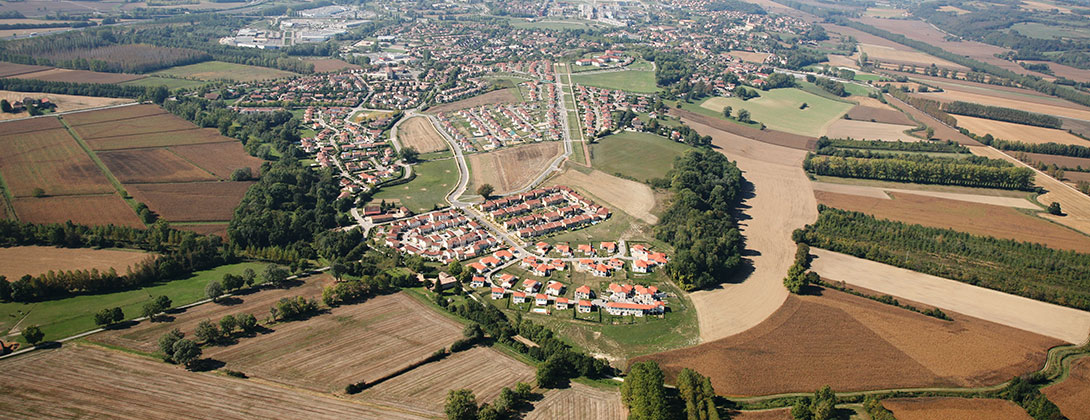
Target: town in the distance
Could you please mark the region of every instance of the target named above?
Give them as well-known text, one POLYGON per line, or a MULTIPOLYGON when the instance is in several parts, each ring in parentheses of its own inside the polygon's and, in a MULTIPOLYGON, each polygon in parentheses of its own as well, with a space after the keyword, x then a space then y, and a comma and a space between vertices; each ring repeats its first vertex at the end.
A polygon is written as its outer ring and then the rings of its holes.
POLYGON ((1070 0, 0 0, 0 419, 330 419, 567 420, 1090 420, 1090 3, 1070 0))

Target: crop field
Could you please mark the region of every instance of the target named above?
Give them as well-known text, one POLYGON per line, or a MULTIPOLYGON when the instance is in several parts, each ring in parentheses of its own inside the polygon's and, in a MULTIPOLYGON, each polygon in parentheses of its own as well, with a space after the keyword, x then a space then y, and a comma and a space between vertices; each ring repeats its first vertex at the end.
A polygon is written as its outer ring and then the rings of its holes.
POLYGON ((12 77, 16 75, 41 71, 51 69, 47 66, 30 65, 5 62, 0 62, 0 77, 12 77))
POLYGON ((501 149, 491 152, 470 154, 467 159, 471 171, 471 178, 467 190, 468 194, 474 194, 477 186, 488 183, 495 187, 496 194, 503 194, 517 190, 526 186, 544 171, 561 151, 561 142, 539 142, 501 149))
POLYGON ((14 247, 0 248, 0 258, 4 263, 0 270, 0 276, 5 276, 8 281, 14 281, 26 274, 36 276, 51 271, 86 270, 97 269, 102 272, 112 268, 123 274, 125 269, 149 257, 149 254, 140 251, 84 248, 79 249, 39 246, 16 246, 14 247))
POLYGON ((946 125, 936 119, 909 105, 891 96, 887 96, 889 102, 908 114, 914 119, 929 127, 934 129, 933 139, 954 141, 963 145, 981 145, 980 143, 962 134, 957 130, 946 125))
POLYGON ((402 123, 398 126, 398 139, 402 144, 403 147, 412 147, 421 153, 427 153, 446 150, 450 147, 442 136, 438 133, 428 118, 423 116, 410 118, 402 123))
POLYGON ((169 221, 191 222, 202 221, 226 221, 232 218, 234 210, 253 182, 192 182, 186 183, 152 184, 134 184, 126 185, 126 190, 136 199, 145 204, 162 218, 169 221))
POLYGON ((789 392, 809 392, 827 384, 838 391, 911 387, 951 386, 972 387, 998 384, 1016 375, 1039 369, 1045 359, 1047 348, 1059 344, 1057 340, 955 313, 950 314, 955 321, 945 321, 833 290, 823 290, 820 296, 790 296, 778 311, 759 325, 740 334, 694 347, 643 357, 636 360, 657 360, 671 379, 684 367, 697 368, 702 374, 710 376, 717 392, 726 395, 764 395, 789 392))
MULTIPOLYGON (((1065 216, 1055 216, 1040 212, 1040 216, 1073 228, 1090 235, 1090 197, 1049 176, 1038 175, 1034 177, 1035 185, 1044 188, 1047 192, 1037 197, 1036 200, 1041 203, 1060 202, 1065 216)), ((1021 165, 1021 163, 1008 155, 992 148, 978 147, 971 147, 973 154, 994 158, 999 158, 1021 165)))
POLYGON ((902 193, 927 196, 972 203, 987 204, 1032 210, 1040 210, 1040 206, 1031 202, 1028 193, 1019 191, 942 185, 920 184, 909 184, 887 181, 831 177, 825 176, 815 176, 816 180, 812 185, 814 190, 887 199, 890 193, 902 193))
POLYGON ((161 361, 83 344, 69 344, 59 349, 36 352, 27 356, 0 361, 5 374, 0 381, 0 407, 6 417, 47 419, 94 418, 138 419, 157 418, 206 418, 229 419, 269 418, 323 418, 328 419, 367 418, 412 419, 420 417, 371 405, 363 405, 337 398, 295 391, 277 385, 207 373, 193 373, 161 361))
POLYGON ((650 212, 655 205, 655 197, 650 187, 642 183, 621 178, 596 170, 588 174, 572 169, 567 169, 559 175, 551 178, 547 182, 551 184, 566 185, 583 190, 590 194, 594 200, 614 210, 619 210, 643 221, 652 224, 657 223, 658 217, 650 212))
POLYGON ((956 118, 959 126, 968 130, 973 133, 981 136, 988 134, 1000 139, 1021 141, 1027 143, 1036 144, 1052 142, 1056 143, 1086 146, 1090 147, 1090 141, 1083 139, 1064 130, 1032 126, 959 115, 956 118))
POLYGON ((934 398, 888 399, 882 401, 882 405, 893 413, 898 420, 927 420, 934 419, 957 420, 1032 420, 1023 408, 1008 400, 975 398, 971 399, 933 397, 934 398))
MULTIPOLYGON (((320 392, 340 392, 346 384, 364 381, 373 381, 423 359, 461 337, 461 325, 426 307, 404 293, 377 297, 361 304, 342 306, 308 320, 272 325, 273 332, 242 340, 233 346, 211 348, 205 351, 206 356, 228 363, 226 367, 268 380, 320 392)), ((457 380, 451 376, 448 381, 457 380)))
POLYGON ((890 124, 866 121, 841 119, 834 122, 828 126, 825 135, 831 138, 850 138, 860 140, 874 140, 916 142, 925 140, 905 133, 906 131, 915 128, 915 126, 890 124))
POLYGON ((572 83, 608 89, 620 90, 638 93, 656 93, 659 89, 655 80, 655 73, 651 71, 628 70, 589 74, 572 74, 571 79, 572 83))
MULTIPOLYGON (((1043 99, 1036 95, 1011 92, 998 89, 991 91, 975 86, 961 87, 952 83, 938 85, 944 88, 944 92, 931 92, 912 95, 919 97, 944 102, 962 101, 994 106, 1018 109, 1027 108, 1027 102, 1031 104, 1033 112, 1085 120, 1090 118, 1090 109, 1062 101, 1043 99)), ((960 122, 960 116, 956 116, 960 122)))
POLYGON ((72 126, 78 126, 113 121, 125 120, 168 113, 157 105, 142 104, 103 110, 90 111, 68 114, 64 116, 65 121, 72 126))
MULTIPOLYGON (((0 99, 5 99, 11 102, 20 101, 27 97, 38 99, 47 98, 53 103, 57 105, 56 112, 63 112, 122 104, 132 102, 132 99, 122 98, 112 98, 54 94, 24 92, 0 91, 0 99)), ((29 115, 26 113, 13 114, 9 113, 0 113, 0 120, 19 118, 24 118, 29 115)))
POLYGON ((31 79, 56 82, 87 83, 112 84, 135 80, 145 77, 141 75, 118 73, 110 73, 54 68, 37 72, 19 74, 12 77, 23 79, 31 79))
POLYGON ((137 149, 113 151, 105 151, 96 153, 114 176, 121 182, 125 184, 134 183, 159 183, 172 182, 215 181, 216 177, 179 156, 164 148, 152 148, 150 149, 137 149))
POLYGON ((35 188, 42 188, 48 195, 105 193, 115 191, 108 180, 91 158, 65 129, 61 128, 27 131, 57 123, 53 118, 38 118, 36 119, 0 124, 0 170, 12 195, 22 197, 33 196, 35 188))
POLYGON ((150 87, 164 86, 172 90, 182 88, 195 88, 205 84, 207 82, 157 76, 151 76, 144 78, 121 83, 121 85, 126 85, 150 87))
POLYGON ((846 115, 852 120, 861 121, 868 121, 881 123, 916 126, 916 123, 910 119, 903 113, 894 109, 873 107, 873 106, 860 105, 850 109, 846 115))
POLYGON ((903 9, 887 8, 873 7, 869 7, 865 10, 864 15, 869 17, 892 18, 907 15, 908 11, 903 9))
POLYGON ((360 66, 349 63, 339 59, 322 58, 320 59, 306 59, 306 61, 314 64, 314 71, 317 73, 321 73, 336 72, 351 69, 359 69, 360 66))
POLYGON ((622 132, 601 139, 591 146, 593 166, 605 173, 613 175, 619 174, 643 181, 650 179, 664 177, 671 168, 675 159, 693 148, 664 137, 646 133, 622 132))
MULTIPOLYGON (((987 63, 1021 74, 1033 74, 1039 76, 1046 76, 1025 69, 1013 62, 998 58, 994 55, 1006 53, 1007 49, 975 41, 947 41, 945 34, 923 21, 912 19, 881 19, 869 17, 864 17, 859 21, 895 33, 899 33, 911 39, 921 41, 941 48, 951 53, 969 57, 987 63)), ((964 67, 956 66, 961 70, 969 70, 964 67)), ((882 61, 897 62, 897 60, 882 60, 882 61)), ((941 66, 937 61, 931 61, 941 66)), ((931 62, 923 63, 929 66, 931 62)))
POLYGON ((296 76, 296 73, 269 68, 215 61, 210 61, 194 64, 174 67, 158 71, 150 74, 171 77, 209 81, 220 80, 228 80, 241 82, 276 79, 296 76))
POLYGON ((414 165, 413 170, 417 177, 410 182, 402 185, 383 188, 377 193, 372 196, 372 203, 378 203, 384 200, 388 202, 397 202, 415 212, 431 211, 435 205, 446 205, 445 197, 454 187, 457 183, 458 177, 458 169, 456 163, 453 159, 445 159, 425 162, 414 165))
POLYGON ((75 224, 96 225, 106 225, 110 224, 140 228, 145 227, 136 214, 120 197, 115 194, 58 196, 39 198, 16 198, 12 204, 15 211, 20 221, 39 224, 52 223, 64 223, 70 220, 75 224))
POLYGON ((733 420, 793 420, 789 409, 777 409, 758 411, 732 412, 730 418, 733 420))
POLYGON ((763 61, 768 58, 772 54, 766 53, 743 51, 730 51, 729 54, 734 57, 738 58, 744 61, 761 64, 765 62, 763 61))
POLYGON ((892 193, 892 199, 874 198, 820 191, 814 191, 819 203, 846 210, 859 211, 881 218, 928 226, 952 229, 974 234, 1030 242, 1041 243, 1054 248, 1090 253, 1090 237, 1073 230, 1027 214, 1010 207, 965 202, 905 193, 892 193))
POLYGON ((670 109, 672 114, 684 119, 698 122, 720 131, 734 135, 743 137, 772 145, 801 150, 815 150, 817 139, 814 137, 767 129, 763 130, 746 126, 725 120, 720 116, 718 117, 682 109, 670 109))
MULTIPOLYGON (((1055 164, 1061 167, 1077 168, 1081 166, 1085 170, 1090 170, 1090 158, 1082 158, 1066 156, 1034 153, 1024 153, 1026 160, 1033 162, 1042 162, 1046 164, 1055 164)), ((1011 152, 1011 154, 1017 156, 1019 152, 1011 152)))
POLYGON ((454 111, 485 105, 490 105, 512 103, 517 103, 521 101, 515 88, 505 88, 453 102, 441 104, 428 108, 427 112, 433 114, 442 112, 447 113, 454 111))
POLYGON ((764 124, 769 128, 796 134, 811 136, 820 135, 824 127, 838 119, 854 105, 831 100, 795 88, 786 88, 759 92, 761 97, 745 101, 735 97, 713 97, 701 103, 701 107, 716 112, 721 112, 727 106, 731 106, 735 115, 742 109, 748 110, 753 120, 764 124), (799 108, 804 102, 808 106, 804 109, 799 108))
POLYGON ((142 117, 73 126, 73 130, 83 139, 88 141, 103 138, 109 138, 123 136, 133 136, 180 131, 191 131, 196 128, 193 124, 174 115, 166 113, 142 117))
POLYGON ((1062 77, 1081 82, 1085 82, 1090 81, 1090 70, 1081 69, 1057 63, 1044 61, 1024 60, 1028 63, 1033 64, 1047 64, 1056 76, 1062 77))
POLYGON ((526 415, 525 420, 555 420, 578 419, 621 420, 626 418, 626 411, 621 401, 619 392, 600 389, 573 382, 569 388, 548 390, 540 401, 535 402, 533 411, 526 415))
POLYGON ((1071 363, 1071 370, 1067 379, 1060 383, 1045 388, 1041 391, 1054 403, 1059 407, 1064 415, 1073 420, 1085 420, 1090 419, 1090 357, 1084 357, 1071 363))
POLYGON ((198 128, 194 126, 187 129, 171 131, 97 138, 89 140, 85 139, 86 143, 94 150, 98 151, 107 150, 118 150, 134 148, 184 145, 195 144, 221 143, 226 140, 235 141, 220 135, 217 129, 207 128, 198 128))
POLYGON ((437 415, 442 414, 446 396, 450 390, 465 388, 473 390, 479 402, 492 401, 497 397, 503 387, 514 388, 518 382, 534 383, 535 369, 490 348, 478 347, 466 351, 455 353, 440 361, 426 364, 373 387, 360 394, 361 399, 368 401, 377 401, 393 406, 404 406, 430 411, 437 415))
POLYGON ((252 156, 245 152, 241 143, 233 139, 220 137, 228 141, 217 143, 212 143, 192 145, 170 146, 170 150, 190 162, 224 180, 230 179, 232 172, 237 169, 246 167, 251 168, 252 174, 256 176, 260 171, 262 160, 252 156))
POLYGON ((877 60, 883 63, 914 65, 918 67, 926 67, 934 64, 939 67, 954 70, 969 70, 965 67, 960 65, 907 47, 897 48, 893 48, 885 46, 861 43, 859 47, 863 52, 867 54, 870 60, 877 60))

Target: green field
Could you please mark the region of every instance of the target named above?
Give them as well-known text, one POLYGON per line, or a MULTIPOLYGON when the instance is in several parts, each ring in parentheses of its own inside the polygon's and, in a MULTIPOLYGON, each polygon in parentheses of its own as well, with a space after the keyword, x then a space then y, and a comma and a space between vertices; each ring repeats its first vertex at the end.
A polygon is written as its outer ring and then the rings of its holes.
POLYGON ((1033 38, 1042 39, 1071 38, 1090 38, 1090 29, 1067 26, 1061 26, 1047 25, 1036 22, 1024 22, 1022 23, 1017 23, 1011 26, 1009 30, 1017 31, 1023 35, 1033 38))
POLYGON ((649 71, 628 70, 584 75, 586 74, 572 74, 572 82, 584 85, 610 89, 621 90, 638 93, 656 93, 659 89, 656 84, 654 72, 649 71))
POLYGON ((649 179, 664 177, 672 167, 675 159, 693 148, 689 146, 654 134, 628 131, 608 136, 600 139, 599 143, 592 145, 592 161, 595 168, 610 174, 620 174, 643 182, 649 179))
POLYGON ((396 201, 416 212, 431 211, 436 204, 443 206, 447 205, 444 197, 456 186, 458 179, 458 169, 454 159, 446 159, 420 163, 412 167, 416 176, 410 183, 383 188, 372 197, 372 202, 380 202, 384 199, 388 202, 396 201))
MULTIPOLYGON (((140 310, 146 302, 153 297, 163 295, 170 297, 175 307, 191 303, 205 298, 204 290, 209 281, 222 279, 223 275, 228 273, 240 274, 248 267, 259 273, 264 266, 264 263, 240 263, 216 268, 196 273, 189 278, 161 283, 134 290, 105 294, 75 296, 69 298, 30 303, 0 303, 0 329, 5 335, 18 323, 21 327, 31 325, 40 325, 47 341, 59 339, 97 328, 93 321, 93 314, 105 308, 121 307, 127 320, 141 316, 140 310)), ((22 342, 21 336, 15 337, 4 337, 4 341, 16 340, 22 342)))
POLYGON ((241 82, 282 78, 296 76, 296 73, 269 68, 214 61, 209 61, 190 65, 174 67, 156 72, 151 74, 169 77, 203 80, 229 80, 241 82))
POLYGON ((200 81, 154 76, 144 78, 121 83, 121 85, 144 86, 165 86, 169 89, 190 88, 195 88, 203 85, 206 83, 200 81))
POLYGON ((761 97, 743 101, 739 98, 713 97, 703 102, 700 106, 710 111, 719 112, 726 106, 732 106, 735 114, 742 109, 749 110, 752 120, 765 124, 768 128, 802 135, 819 136, 824 125, 839 118, 853 106, 849 103, 836 101, 794 88, 759 91, 761 97), (799 108, 804 102, 808 105, 805 110, 799 108))

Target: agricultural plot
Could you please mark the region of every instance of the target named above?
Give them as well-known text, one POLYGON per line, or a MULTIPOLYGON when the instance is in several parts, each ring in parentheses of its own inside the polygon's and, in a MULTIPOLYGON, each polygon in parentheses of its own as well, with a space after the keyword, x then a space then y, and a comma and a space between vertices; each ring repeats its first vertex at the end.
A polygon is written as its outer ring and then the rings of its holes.
POLYGON ((863 105, 859 105, 850 109, 846 115, 852 120, 861 121, 866 121, 890 124, 905 125, 915 126, 917 124, 901 112, 893 109, 863 105))
POLYGON ((134 148, 216 143, 220 143, 226 140, 235 141, 222 136, 216 129, 208 128, 198 128, 191 126, 190 128, 173 131, 159 132, 153 132, 142 134, 97 138, 89 140, 85 139, 86 143, 94 150, 98 151, 109 150, 118 150, 134 148))
POLYGON ((321 58, 319 59, 306 59, 305 61, 314 64, 314 71, 317 73, 327 73, 360 68, 360 66, 349 63, 339 59, 321 58))
POLYGON ((657 223, 658 217, 650 212, 655 204, 655 197, 650 187, 642 183, 621 178, 596 170, 588 174, 569 168, 557 176, 550 178, 548 182, 574 187, 587 192, 594 198, 613 208, 619 209, 625 213, 650 224, 657 223))
POLYGON ((749 110, 752 120, 765 124, 768 128, 808 136, 818 136, 827 125, 838 119, 854 105, 828 99, 795 88, 786 88, 759 92, 761 97, 745 101, 735 97, 713 97, 701 103, 701 107, 711 111, 721 113, 726 106, 731 106, 735 115, 742 109, 749 110), (803 103, 807 104, 806 109, 800 109, 803 103))
MULTIPOLYGON (((1071 168, 1077 168, 1081 167, 1085 170, 1090 171, 1090 158, 1082 158, 1066 156, 1034 153, 1024 153, 1025 161, 1030 162, 1039 162, 1047 164, 1055 164, 1062 168, 1064 167, 1071 168)), ((1020 155, 1016 152, 1011 152, 1011 153, 1016 156, 1020 155)))
POLYGON ((670 378, 684 367, 695 368, 710 377, 717 392, 726 395, 764 395, 789 392, 806 392, 828 385, 839 391, 944 386, 974 387, 998 384, 1014 376, 1038 369, 1045 360, 1046 350, 1060 341, 956 313, 950 314, 955 321, 945 321, 833 290, 823 290, 820 296, 790 296, 782 308, 759 325, 740 334, 694 347, 638 358, 658 361, 670 378))
POLYGON ((253 182, 192 182, 188 183, 137 184, 126 185, 126 190, 136 199, 145 204, 162 218, 169 221, 189 222, 230 220, 236 207, 253 182))
POLYGON ((548 390, 540 401, 534 403, 534 410, 526 415, 526 420, 555 420, 578 419, 621 420, 627 417, 626 411, 621 401, 619 392, 600 389, 573 382, 569 388, 548 390))
POLYGON ((115 190, 106 177, 72 136, 64 128, 39 129, 57 124, 54 118, 39 118, 29 120, 0 124, 0 171, 11 194, 17 197, 28 197, 34 195, 35 188, 40 188, 50 195, 87 194, 111 192, 115 190))
POLYGON ((977 135, 991 134, 995 138, 1018 141, 1033 144, 1049 143, 1047 142, 1085 146, 1090 147, 1090 141, 1071 134, 1064 130, 1047 128, 959 115, 956 115, 958 126, 964 128, 977 135))
POLYGON ((728 121, 719 116, 708 115, 712 111, 698 107, 696 112, 686 109, 684 104, 682 109, 671 109, 670 113, 688 121, 694 121, 728 134, 754 140, 771 145, 780 146, 787 148, 812 151, 816 148, 817 138, 810 136, 806 136, 768 129, 763 130, 728 121))
POLYGON ((463 109, 473 108, 478 106, 516 103, 521 102, 515 87, 497 90, 458 101, 441 104, 428 108, 427 112, 432 114, 447 113, 463 109))
POLYGON ((174 115, 165 113, 149 116, 89 124, 74 125, 73 129, 82 139, 90 141, 97 139, 125 136, 133 136, 180 131, 190 131, 196 129, 193 124, 174 115))
POLYGON ((101 110, 82 112, 64 115, 64 119, 70 126, 78 126, 113 121, 117 121, 164 114, 168 113, 160 107, 155 105, 146 104, 142 104, 105 110, 101 110))
POLYGON ((210 81, 219 80, 228 80, 240 82, 244 82, 285 78, 296 76, 296 73, 269 68, 215 61, 209 61, 195 64, 174 67, 152 73, 154 75, 169 77, 210 81))
POLYGON ((942 68, 961 71, 968 71, 966 67, 907 47, 893 48, 886 46, 860 43, 859 47, 863 52, 867 54, 869 60, 875 60, 885 63, 912 65, 919 67, 927 67, 933 64, 942 68))
POLYGON ((889 181, 885 181, 817 176, 817 182, 811 183, 814 190, 876 198, 890 199, 890 193, 898 193, 918 195, 981 204, 986 204, 1032 210, 1039 210, 1040 206, 1029 201, 1027 193, 1019 191, 939 185, 919 184, 908 184, 889 181))
POLYGON ((195 88, 205 84, 206 82, 200 81, 172 78, 157 76, 152 76, 121 83, 121 85, 126 85, 150 87, 163 86, 171 90, 183 88, 195 88))
POLYGON ((824 135, 830 138, 848 138, 860 140, 873 140, 896 141, 911 142, 924 141, 923 139, 906 134, 906 131, 911 130, 916 126, 891 124, 854 120, 842 119, 834 122, 828 126, 824 135))
MULTIPOLYGON (((461 337, 461 326, 440 314, 434 312, 405 294, 378 296, 364 303, 334 308, 330 313, 316 316, 308 320, 272 325, 273 332, 242 340, 233 346, 211 348, 205 351, 207 356, 227 363, 227 368, 241 371, 253 376, 318 392, 340 392, 349 383, 375 380, 422 360, 461 337)), ((440 386, 457 378, 449 377, 444 380, 434 380, 440 386)))
MULTIPOLYGON (((25 92, 0 91, 0 99, 8 100, 10 102, 20 101, 28 97, 36 99, 47 99, 56 105, 56 112, 64 112, 130 103, 133 100, 124 98, 112 98, 68 95, 25 92)), ((11 113, 0 113, 0 120, 19 118, 24 118, 29 115, 26 113, 13 114, 11 113)))
POLYGON ((213 374, 188 372, 179 367, 156 360, 86 345, 66 345, 61 349, 36 352, 27 356, 0 361, 5 374, 0 381, 0 407, 4 407, 4 417, 47 419, 92 418, 140 419, 155 418, 199 418, 238 419, 287 417, 335 419, 354 418, 416 419, 421 417, 372 405, 364 405, 332 397, 294 391, 280 386, 213 374))
POLYGON ((541 142, 505 148, 486 153, 476 153, 468 156, 467 161, 471 170, 471 177, 467 191, 471 194, 475 193, 476 187, 487 183, 495 187, 495 194, 505 194, 525 187, 546 169, 559 154, 561 150, 561 144, 557 142, 541 142))
POLYGON ((647 133, 636 133, 627 131, 602 138, 596 143, 590 146, 593 166, 604 173, 623 176, 643 181, 664 177, 671 168, 675 159, 693 148, 689 146, 660 136, 647 133))
POLYGON ((10 281, 16 280, 26 274, 36 276, 51 271, 86 270, 96 269, 100 271, 106 271, 112 268, 123 274, 126 268, 148 258, 149 254, 138 251, 82 248, 78 249, 38 246, 17 246, 15 247, 0 248, 0 258, 4 263, 0 270, 0 276, 4 276, 10 281))
POLYGON ((590 74, 582 74, 578 73, 571 76, 571 82, 574 83, 608 89, 618 90, 637 93, 656 93, 659 89, 655 80, 655 73, 651 71, 631 70, 621 70, 590 74))
MULTIPOLYGON (((1090 197, 1054 178, 1039 173, 1034 179, 1036 185, 1044 188, 1047 192, 1037 197, 1036 200, 1041 203, 1059 202, 1066 215, 1062 217, 1041 213, 1040 216, 1073 228, 1090 235, 1090 197)), ((971 147, 973 154, 994 158, 1001 158, 1019 165, 1023 164, 1008 155, 993 148, 971 147)))
POLYGON ((139 228, 145 227, 134 211, 116 194, 106 194, 104 195, 88 195, 58 196, 39 198, 17 198, 13 201, 12 205, 19 219, 24 222, 40 224, 55 223, 64 223, 70 220, 74 223, 88 225, 107 225, 111 224, 139 228))
POLYGON ((447 150, 449 147, 446 141, 436 130, 429 119, 426 117, 414 117, 406 120, 398 125, 398 140, 401 142, 403 147, 412 147, 421 153, 427 153, 447 150))
POLYGON ((154 148, 150 149, 137 149, 102 152, 96 153, 114 176, 123 184, 140 183, 187 182, 198 181, 215 181, 216 177, 189 162, 171 151, 164 148, 154 148))
POLYGON ((20 64, 7 62, 0 62, 0 77, 12 77, 21 74, 37 72, 50 69, 50 67, 44 66, 20 64))
POLYGON ((975 398, 969 399, 934 397, 936 398, 888 399, 882 401, 882 405, 893 413, 898 420, 923 420, 936 419, 959 420, 1032 420, 1023 408, 1008 400, 975 398))
POLYGON ((790 409, 783 408, 785 409, 776 409, 757 411, 736 411, 731 413, 731 420, 793 420, 794 417, 791 414, 790 409))
POLYGON ((952 83, 940 83, 936 81, 927 80, 927 82, 936 84, 944 88, 944 92, 931 92, 912 95, 919 97, 944 102, 962 101, 985 105, 1019 109, 1025 108, 1030 102, 1034 112, 1057 116, 1086 120, 1090 118, 1090 109, 1060 100, 1040 97, 1029 92, 1025 93, 1005 91, 998 88, 991 90, 978 86, 965 84, 964 82, 952 83))
POLYGON ((55 68, 36 72, 19 74, 14 77, 22 79, 31 79, 55 82, 83 83, 116 84, 139 79, 146 76, 141 75, 97 72, 82 70, 75 70, 55 68))
POLYGON ((767 53, 744 51, 730 51, 729 54, 734 57, 752 63, 763 64, 766 59, 772 54, 767 53))
POLYGON ((232 172, 240 168, 250 168, 254 176, 258 175, 263 160, 250 155, 244 151, 241 143, 233 139, 220 137, 228 141, 217 143, 212 143, 176 146, 172 145, 169 149, 177 155, 224 180, 230 179, 232 172))
POLYGON ((1069 376, 1063 382, 1044 388, 1041 392, 1057 405, 1065 416, 1073 420, 1085 420, 1090 419, 1090 357, 1084 357, 1071 362, 1071 370, 1069 376))
POLYGON ((414 165, 413 170, 416 176, 411 182, 401 185, 383 188, 377 193, 372 196, 372 203, 378 203, 384 201, 391 203, 398 203, 417 213, 429 211, 436 205, 445 205, 445 196, 457 185, 458 173, 456 162, 452 159, 425 162, 414 165))
POLYGON ((891 96, 887 96, 887 100, 898 108, 904 111, 914 119, 929 127, 935 129, 932 138, 947 141, 954 141, 963 145, 981 145, 980 143, 962 134, 957 130, 944 124, 936 119, 909 105, 891 96))

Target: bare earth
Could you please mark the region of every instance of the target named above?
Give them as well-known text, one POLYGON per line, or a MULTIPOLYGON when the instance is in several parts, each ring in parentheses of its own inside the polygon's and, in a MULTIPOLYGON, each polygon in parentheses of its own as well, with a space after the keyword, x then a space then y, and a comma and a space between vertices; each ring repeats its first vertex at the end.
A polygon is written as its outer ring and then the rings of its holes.
POLYGON ((550 178, 548 182, 576 187, 584 190, 596 198, 604 201, 603 205, 614 207, 628 214, 651 224, 657 223, 658 217, 650 213, 655 204, 654 193, 648 185, 624 179, 596 170, 587 175, 583 173, 569 168, 558 176, 550 178))
POLYGON ((443 112, 449 112, 483 105, 487 105, 509 103, 516 103, 520 102, 518 97, 514 88, 508 88, 490 92, 480 95, 457 101, 433 106, 425 112, 435 114, 443 112))
MULTIPOLYGON (((1043 173, 1035 169, 1035 185, 1042 187, 1049 192, 1037 197, 1038 202, 1043 203, 1059 202, 1066 216, 1055 216, 1045 213, 1039 214, 1041 216, 1073 228, 1084 233, 1090 234, 1090 196, 1083 194, 1074 188, 1043 173)), ((972 154, 1008 160, 1018 165, 1029 166, 1000 151, 989 147, 970 147, 972 154)))
POLYGON ((889 399, 882 401, 883 406, 892 411, 898 420, 930 420, 934 419, 955 420, 1032 420, 1023 408, 1010 401, 997 399, 927 398, 915 398, 913 399, 889 399))
POLYGON ((732 414, 730 418, 733 420, 793 420, 789 409, 785 408, 783 409, 777 409, 757 411, 736 412, 732 414))
POLYGON ((982 204, 986 204, 1035 210, 1041 209, 1040 207, 1023 198, 969 194, 939 191, 932 191, 920 189, 898 189, 860 185, 855 185, 821 182, 812 182, 813 190, 867 197, 889 199, 888 193, 899 193, 920 195, 938 198, 982 204))
MULTIPOLYGON (((5 99, 11 102, 20 101, 27 97, 38 99, 46 98, 57 105, 56 112, 63 112, 108 106, 133 102, 131 99, 121 98, 112 98, 68 95, 39 93, 4 91, 0 91, 0 99, 5 99)), ((3 120, 28 117, 28 113, 24 112, 19 114, 5 113, 0 113, 0 120, 3 120)))
POLYGON ((1084 343, 1090 335, 1090 312, 1055 305, 900 268, 818 248, 811 248, 814 256, 813 269, 825 278, 915 301, 1031 332, 1073 343, 1084 343))
MULTIPOLYGON (((1043 101, 1032 101, 1033 95, 1020 95, 1003 92, 990 92, 973 88, 958 88, 952 83, 947 83, 944 87, 944 92, 933 92, 915 95, 920 97, 944 102, 963 101, 995 106, 1022 109, 1027 106, 1026 101, 1039 102, 1043 101)), ((1068 117, 1085 120, 1090 119, 1090 111, 1077 106, 1067 106, 1061 103, 1051 104, 1033 103, 1032 112, 1068 117)))
POLYGON ((1061 383, 1046 387, 1042 391, 1051 401, 1057 405, 1065 416, 1072 420, 1090 420, 1090 357, 1084 357, 1071 363, 1071 371, 1069 377, 1061 383))
POLYGON ((524 188, 547 168, 550 164, 561 152, 561 142, 540 142, 503 148, 492 152, 469 154, 467 158, 471 174, 468 190, 469 194, 474 194, 477 187, 486 183, 491 184, 495 189, 495 194, 506 194, 524 188))
POLYGON ((727 282, 717 289, 692 293, 691 298, 697 310, 702 342, 706 342, 730 336, 747 330, 761 323, 782 305, 789 294, 782 284, 783 276, 793 261, 795 248, 791 240, 791 231, 817 219, 816 201, 810 192, 809 181, 801 168, 804 151, 763 143, 719 130, 685 117, 684 122, 702 134, 712 136, 714 146, 737 164, 746 180, 754 186, 754 196, 745 200, 745 214, 751 218, 739 222, 740 228, 746 239, 746 249, 755 252, 748 258, 754 269, 748 276, 735 279, 722 279, 727 282))
POLYGON ((1005 122, 959 115, 955 115, 959 127, 962 127, 979 136, 990 134, 996 138, 1007 140, 1015 140, 1033 144, 1039 144, 1051 142, 1055 143, 1086 146, 1090 146, 1090 141, 1086 140, 1062 130, 1005 122))
POLYGON ((17 246, 15 247, 0 248, 0 276, 5 276, 8 281, 14 281, 26 274, 34 276, 50 271, 87 270, 96 269, 103 271, 113 268, 123 275, 126 268, 149 258, 149 254, 136 251, 120 250, 59 248, 42 246, 17 246))
POLYGON ((896 49, 884 46, 861 43, 859 46, 862 51, 866 53, 871 60, 878 60, 885 63, 891 63, 911 65, 915 65, 918 67, 925 67, 934 64, 940 67, 951 69, 964 70, 968 70, 967 68, 958 64, 920 52, 905 46, 896 49))
POLYGON ((616 420, 622 420, 626 418, 626 411, 621 401, 619 392, 612 392, 577 383, 571 383, 570 388, 548 390, 542 400, 534 403, 534 410, 526 415, 526 420, 557 420, 580 419, 616 420))
POLYGON ((398 134, 398 140, 406 147, 414 147, 419 153, 426 153, 447 150, 448 146, 446 142, 443 138, 436 130, 427 117, 413 117, 401 123, 398 127, 400 131, 398 134))
POLYGON ((876 140, 895 141, 914 142, 923 141, 923 139, 906 134, 905 131, 915 128, 914 126, 891 124, 876 122, 840 119, 827 126, 823 135, 833 138, 850 138, 858 140, 876 140))

